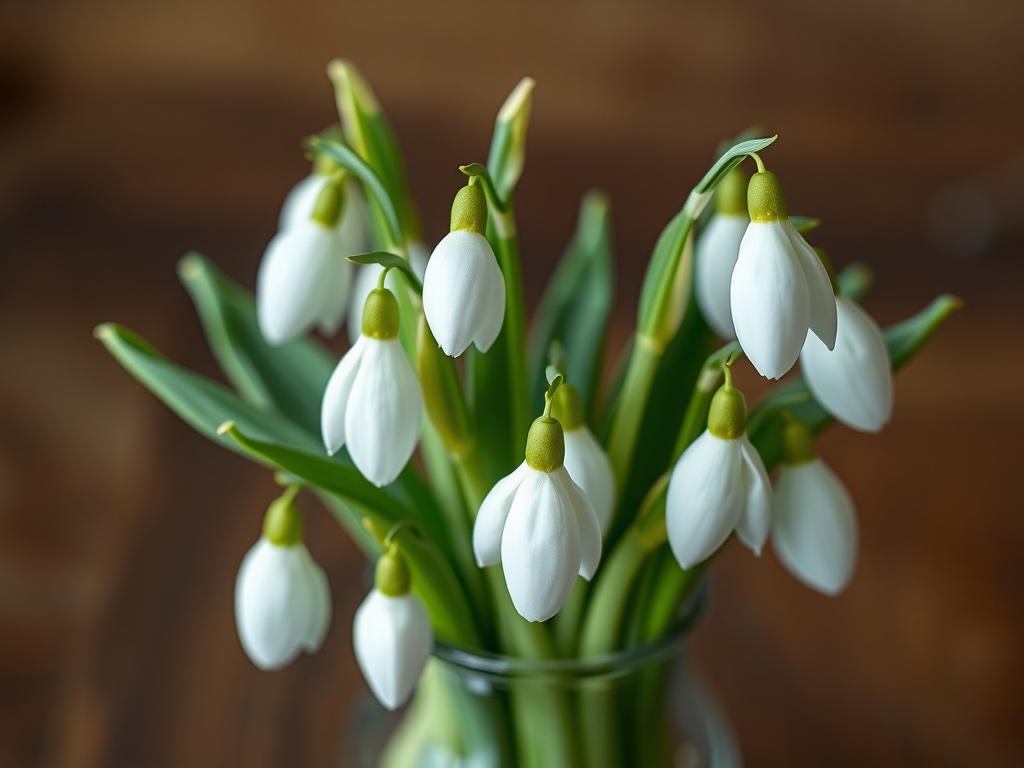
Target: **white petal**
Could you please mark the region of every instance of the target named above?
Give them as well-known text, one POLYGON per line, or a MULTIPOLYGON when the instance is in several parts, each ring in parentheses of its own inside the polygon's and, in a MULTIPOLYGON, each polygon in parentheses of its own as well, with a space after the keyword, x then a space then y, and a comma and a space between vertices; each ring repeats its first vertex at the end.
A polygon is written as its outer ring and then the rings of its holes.
POLYGON ((307 628, 302 641, 303 648, 308 653, 315 653, 322 647, 330 624, 332 609, 330 590, 328 581, 323 569, 313 561, 307 550, 304 564, 306 569, 311 607, 307 628))
POLYGON ((839 593, 849 581, 856 561, 857 543, 857 524, 852 500, 840 481, 819 459, 795 466, 782 465, 774 493, 774 520, 772 532, 773 546, 782 562, 793 575, 815 590, 831 595, 839 593))
POLYGON ((445 353, 451 356, 461 355, 493 314, 493 305, 497 298, 494 291, 496 262, 489 245, 483 235, 463 230, 457 230, 446 235, 435 249, 427 264, 424 277, 423 308, 430 330, 445 353))
POLYGON ((708 558, 724 543, 739 521, 745 502, 741 445, 737 440, 723 440, 706 431, 687 448, 674 467, 668 485, 666 505, 666 521, 669 541, 674 555, 683 568, 689 568, 708 558))
POLYGON ((476 517, 473 530, 473 546, 477 564, 481 567, 497 564, 501 558, 501 540, 506 521, 516 493, 526 474, 528 467, 525 461, 509 475, 498 481, 484 499, 476 517))
POLYGON ((343 247, 339 243, 330 259, 330 263, 324 278, 325 282, 323 300, 318 316, 318 325, 324 336, 330 336, 336 333, 346 315, 346 309, 348 305, 353 266, 345 257, 356 252, 343 247))
POLYGON ((595 512, 602 534, 606 534, 611 522, 613 506, 615 498, 615 480, 610 461, 600 444, 586 426, 564 433, 565 447, 564 466, 571 478, 586 494, 595 512))
POLYGON ((236 622, 240 640, 247 654, 257 667, 267 670, 280 668, 291 662, 300 652, 308 635, 315 595, 310 594, 307 568, 304 559, 310 558, 304 546, 279 547, 262 538, 244 557, 236 580, 235 595, 236 622))
POLYGON ((405 703, 411 694, 429 657, 433 644, 433 635, 428 614, 419 598, 412 594, 395 597, 389 597, 374 589, 356 611, 353 626, 353 648, 360 668, 368 684, 378 701, 389 710, 393 710, 405 703))
POLYGON ((799 257, 807 284, 810 310, 809 327, 830 350, 835 346, 837 322, 836 300, 827 272, 819 258, 792 224, 787 220, 784 225, 794 251, 799 257))
POLYGON ((783 222, 751 222, 747 228, 740 246, 738 259, 733 273, 730 291, 731 308, 736 335, 747 357, 762 376, 777 379, 787 373, 797 359, 809 326, 810 308, 807 283, 799 257, 794 253, 783 222))
POLYGON ((361 337, 359 341, 344 355, 329 380, 323 397, 321 413, 321 425, 323 442, 329 455, 333 455, 344 445, 346 437, 345 426, 345 416, 351 392, 366 346, 365 340, 361 337))
POLYGON ((529 469, 513 501, 502 536, 501 558, 508 590, 517 611, 529 621, 543 621, 552 617, 562 606, 573 588, 581 564, 581 551, 579 527, 568 496, 563 487, 546 473, 529 469))
POLYGON ((279 230, 285 230, 296 224, 311 218, 319 193, 327 181, 327 177, 314 174, 311 174, 300 181, 291 189, 282 206, 279 218, 279 230))
POLYGON ((845 297, 837 298, 838 326, 835 348, 831 353, 819 339, 809 334, 801 354, 801 367, 812 393, 825 409, 842 422, 856 429, 869 432, 878 431, 890 419, 892 408, 892 387, 891 366, 883 335, 874 320, 859 306, 845 297))
POLYGON ((418 442, 422 420, 423 401, 418 379, 397 337, 388 340, 366 339, 361 363, 355 377, 345 414, 345 436, 351 458, 362 474, 378 487, 392 483, 408 462, 418 442))
POLYGON ((269 343, 276 345, 300 336, 307 332, 317 319, 327 291, 333 285, 328 276, 331 260, 335 256, 336 238, 331 231, 310 220, 278 233, 267 247, 257 277, 257 311, 262 334, 269 343))
POLYGON ((487 305, 487 311, 481 322, 473 342, 481 352, 486 352, 493 344, 499 334, 503 324, 506 306, 506 289, 503 275, 496 261, 492 261, 494 269, 490 269, 491 275, 491 298, 487 305))
POLYGON ((574 511, 579 529, 581 553, 579 575, 588 581, 592 579, 600 562, 602 551, 602 532, 594 509, 586 493, 574 482, 564 466, 550 474, 565 488, 574 511))
POLYGON ((696 243, 695 254, 695 291, 698 304, 704 318, 717 335, 725 341, 735 338, 730 302, 730 295, 732 274, 738 258, 740 244, 750 219, 744 215, 715 214, 696 243))
POLYGON ((761 458, 745 434, 738 440, 744 461, 743 480, 745 491, 744 509, 737 524, 736 531, 738 538, 759 557, 770 530, 771 524, 771 487, 769 478, 761 458))

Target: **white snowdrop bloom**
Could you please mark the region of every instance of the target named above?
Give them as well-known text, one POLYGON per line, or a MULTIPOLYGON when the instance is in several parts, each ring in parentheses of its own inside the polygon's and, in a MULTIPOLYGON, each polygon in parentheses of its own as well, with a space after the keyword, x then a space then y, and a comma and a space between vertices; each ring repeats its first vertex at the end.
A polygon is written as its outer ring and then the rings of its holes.
POLYGON ((352 267, 345 257, 353 253, 353 245, 336 226, 345 208, 340 184, 327 184, 321 190, 315 207, 308 216, 279 231, 271 241, 264 254, 257 277, 257 313, 262 334, 269 343, 277 345, 303 335, 318 325, 326 334, 335 332, 344 316, 348 298, 352 267))
POLYGON ((483 193, 478 186, 466 186, 459 191, 453 204, 451 230, 437 245, 427 263, 423 281, 423 310, 430 330, 445 354, 457 358, 473 343, 484 353, 495 341, 503 325, 506 297, 504 278, 493 252, 485 237, 487 210, 483 193))
POLYGON ((323 399, 321 423, 325 448, 331 456, 345 444, 355 465, 364 476, 379 487, 393 482, 409 460, 418 441, 421 426, 423 401, 417 376, 398 339, 399 321, 397 300, 388 289, 373 289, 364 306, 361 337, 342 358, 328 382, 323 399))
POLYGON ((671 474, 667 491, 666 520, 669 543, 675 557, 683 568, 692 567, 712 556, 734 530, 745 545, 759 555, 770 530, 771 520, 771 492, 769 479, 761 458, 745 435, 746 410, 742 394, 732 386, 727 374, 727 382, 714 396, 709 414, 707 430, 690 445, 679 458, 671 474))
MULTIPOLYGON (((857 523, 853 501, 838 477, 815 455, 812 438, 804 425, 796 423, 796 427, 806 434, 798 438, 806 447, 795 452, 789 447, 784 463, 780 467, 773 497, 772 545, 780 560, 794 576, 811 588, 828 595, 835 595, 843 590, 851 578, 856 560, 858 540, 857 523)), ((788 437, 786 442, 793 445, 793 437, 788 437)))
POLYGON ((376 586, 356 611, 353 626, 353 647, 358 664, 373 694, 383 706, 390 710, 396 709, 408 700, 418 681, 433 648, 433 634, 428 613, 421 600, 409 591, 409 574, 403 558, 395 551, 387 551, 378 560, 376 586))
POLYGON ((564 465, 570 477, 585 493, 593 508, 603 536, 607 533, 612 519, 613 506, 615 501, 615 476, 609 459, 601 445, 587 426, 584 418, 582 401, 577 390, 567 383, 561 383, 554 395, 553 415, 563 427, 565 448, 564 465))
POLYGON ((891 364, 883 335, 875 321, 858 305, 843 295, 836 298, 837 312, 837 330, 835 347, 831 351, 814 336, 809 333, 800 354, 801 369, 814 396, 829 413, 848 426, 865 432, 876 432, 887 423, 891 415, 893 394, 891 364))
POLYGON ((746 355, 759 373, 767 378, 778 379, 787 373, 796 361, 810 329, 830 350, 835 344, 837 323, 835 299, 827 272, 814 252, 789 220, 785 199, 774 173, 762 172, 752 176, 748 189, 748 206, 751 220, 742 239, 730 287, 730 304, 736 336, 746 355))
POLYGON ((601 532, 594 509, 586 495, 572 479, 563 464, 565 449, 562 427, 548 415, 536 419, 530 430, 525 461, 511 474, 498 482, 483 501, 474 526, 473 543, 477 563, 482 567, 502 563, 508 591, 516 610, 530 622, 544 621, 555 615, 569 596, 578 575, 590 581, 599 565, 602 547, 601 532))
POLYGON ((270 505, 264 524, 264 534, 246 555, 237 574, 235 593, 235 609, 237 630, 244 650, 255 665, 264 670, 278 669, 290 663, 303 651, 314 653, 322 646, 331 618, 331 598, 327 579, 322 569, 314 562, 302 541, 301 520, 289 493, 270 505))
POLYGON ((730 301, 730 294, 732 274, 738 257, 740 244, 749 222, 746 205, 746 178, 737 167, 725 176, 715 192, 716 212, 696 242, 695 253, 695 293, 698 305, 705 320, 715 333, 724 340, 731 340, 735 338, 730 301))
MULTIPOLYGON (((350 343, 354 345, 360 336, 362 313, 366 298, 377 285, 381 267, 373 264, 356 265, 347 325, 350 343)), ((409 263, 417 277, 422 281, 426 267, 428 252, 425 246, 418 242, 410 242, 408 246, 409 263)), ((392 270, 386 276, 385 287, 394 293, 405 286, 400 285, 401 277, 392 270)))

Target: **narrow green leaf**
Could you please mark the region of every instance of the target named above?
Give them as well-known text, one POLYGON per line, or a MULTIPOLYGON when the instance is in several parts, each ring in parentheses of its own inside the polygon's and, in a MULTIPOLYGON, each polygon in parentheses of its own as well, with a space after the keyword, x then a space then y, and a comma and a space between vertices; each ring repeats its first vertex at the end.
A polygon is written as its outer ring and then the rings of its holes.
POLYGON ((856 262, 849 265, 836 277, 842 294, 848 297, 853 301, 860 302, 869 290, 873 280, 873 274, 867 266, 856 262))
POLYGON ((566 379, 579 391, 587 413, 591 413, 600 375, 607 329, 613 298, 613 249, 608 199, 599 192, 588 192, 582 200, 576 230, 559 263, 546 289, 536 313, 530 340, 531 401, 535 407, 543 407, 544 370, 552 340, 560 342, 563 351, 566 379))
POLYGON ((314 435, 319 433, 321 399, 335 362, 324 348, 311 340, 297 340, 274 347, 264 340, 257 321, 253 297, 249 292, 226 277, 208 259, 197 253, 189 253, 178 264, 178 274, 194 302, 212 351, 228 379, 246 401, 262 408, 273 408, 314 435))
POLYGON ((497 192, 504 201, 509 200, 521 174, 525 163, 525 145, 532 101, 532 93, 535 83, 532 78, 526 77, 521 80, 509 95, 497 116, 487 165, 491 172, 497 192))
POLYGON ((406 260, 390 252, 382 251, 375 251, 367 253, 347 257, 349 261, 359 264, 377 264, 385 268, 391 268, 398 269, 410 287, 418 293, 422 295, 422 284, 410 265, 406 260))

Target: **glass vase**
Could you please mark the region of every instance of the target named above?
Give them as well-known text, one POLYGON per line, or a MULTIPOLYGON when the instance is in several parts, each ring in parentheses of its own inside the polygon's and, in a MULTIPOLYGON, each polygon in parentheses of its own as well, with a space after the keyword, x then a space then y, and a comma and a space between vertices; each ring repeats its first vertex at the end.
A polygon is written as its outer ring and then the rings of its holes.
POLYGON ((356 701, 344 738, 340 765, 391 768, 535 768, 585 766, 592 768, 631 766, 728 767, 741 765, 740 751, 732 728, 710 690, 703 683, 687 653, 688 640, 704 603, 704 591, 700 589, 669 634, 655 642, 596 658, 536 660, 473 652, 438 642, 411 703, 405 709, 389 714, 367 692, 356 701))

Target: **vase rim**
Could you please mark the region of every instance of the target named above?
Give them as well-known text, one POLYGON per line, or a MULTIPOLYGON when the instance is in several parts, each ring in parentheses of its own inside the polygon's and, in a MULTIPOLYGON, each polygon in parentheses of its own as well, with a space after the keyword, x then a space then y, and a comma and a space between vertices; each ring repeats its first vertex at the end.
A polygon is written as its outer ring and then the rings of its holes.
POLYGON ((675 623, 665 635, 652 642, 588 658, 530 659, 485 651, 473 650, 435 640, 432 654, 435 658, 466 671, 504 677, 520 677, 558 675, 567 675, 575 678, 598 677, 625 674, 633 670, 667 660, 676 654, 684 644, 691 630, 703 613, 708 592, 707 579, 703 578, 691 597, 685 602, 675 623))

